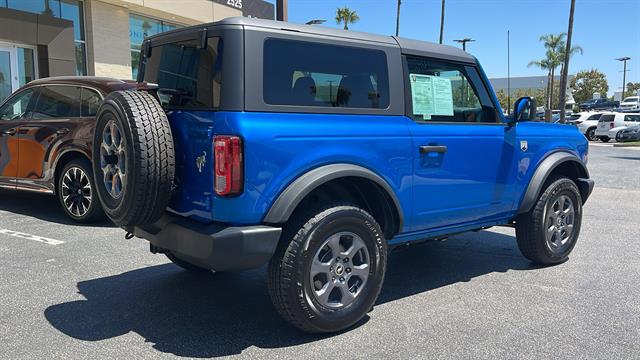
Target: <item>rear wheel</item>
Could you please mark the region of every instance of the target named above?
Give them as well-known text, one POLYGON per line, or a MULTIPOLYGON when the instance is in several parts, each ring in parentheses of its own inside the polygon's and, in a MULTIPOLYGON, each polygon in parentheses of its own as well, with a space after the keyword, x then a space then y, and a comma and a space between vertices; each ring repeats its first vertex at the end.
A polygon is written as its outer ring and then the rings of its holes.
POLYGON ((582 199, 575 182, 565 177, 553 177, 547 181, 547 185, 532 210, 518 217, 516 221, 516 235, 519 248, 525 257, 537 263, 544 264, 557 264, 566 260, 576 244, 581 227, 582 207, 582 199))
POLYGON ((383 282, 386 266, 387 250, 386 241, 379 226, 373 217, 363 210, 354 206, 336 204, 317 211, 297 216, 286 226, 281 243, 269 266, 269 291, 273 304, 281 315, 294 326, 306 332, 317 333, 336 332, 350 327, 362 319, 373 306, 380 292, 383 282))
POLYGON ((594 141, 597 139, 595 135, 595 128, 589 128, 586 132, 585 134, 586 138, 590 141, 594 141))
POLYGON ((603 142, 606 143, 610 141, 610 138, 606 136, 602 136, 598 138, 603 142))
POLYGON ((74 159, 64 166, 58 178, 56 186, 56 193, 64 211, 71 219, 79 223, 90 223, 102 220, 106 217, 100 203, 96 195, 95 184, 92 172, 91 164, 87 160, 81 159, 74 159))

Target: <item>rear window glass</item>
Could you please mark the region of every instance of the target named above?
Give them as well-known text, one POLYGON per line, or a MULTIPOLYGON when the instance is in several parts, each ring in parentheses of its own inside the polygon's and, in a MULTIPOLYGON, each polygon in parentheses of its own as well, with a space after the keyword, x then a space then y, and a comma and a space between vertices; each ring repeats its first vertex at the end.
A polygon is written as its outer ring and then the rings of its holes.
POLYGON ((603 122, 610 121, 614 121, 615 115, 602 115, 599 121, 603 122))
POLYGON ((388 74, 386 54, 382 51, 317 43, 276 39, 268 39, 264 46, 264 68, 263 95, 265 103, 273 105, 286 105, 320 107, 383 109, 389 107, 389 95, 388 74))
POLYGON ((222 60, 223 40, 217 37, 208 38, 206 49, 200 48, 199 41, 193 40, 156 46, 152 47, 151 56, 146 61, 144 67, 144 82, 159 84, 158 94, 162 106, 170 108, 218 108, 220 101, 222 69, 222 60))
POLYGON ((102 97, 96 92, 90 89, 82 88, 81 92, 82 96, 81 101, 81 112, 82 116, 87 117, 96 117, 97 111, 100 106, 102 102, 102 97))
POLYGON ((603 115, 601 114, 597 114, 589 116, 587 120, 597 120, 603 115))
POLYGON ((68 118, 80 116, 80 98, 81 88, 73 86, 43 86, 38 88, 38 98, 32 114, 32 119, 68 118))

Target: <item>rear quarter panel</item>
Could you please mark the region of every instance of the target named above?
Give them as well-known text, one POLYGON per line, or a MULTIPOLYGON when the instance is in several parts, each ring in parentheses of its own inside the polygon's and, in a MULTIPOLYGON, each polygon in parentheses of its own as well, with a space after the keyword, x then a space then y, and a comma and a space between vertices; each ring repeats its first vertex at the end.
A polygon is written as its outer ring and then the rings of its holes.
POLYGON ((178 139, 176 162, 179 182, 171 205, 172 211, 201 220, 216 221, 234 224, 253 224, 261 222, 278 195, 294 180, 310 170, 327 164, 342 163, 356 164, 369 169, 387 181, 395 191, 405 213, 410 213, 412 168, 409 133, 404 116, 343 115, 240 112, 220 112, 214 113, 183 112, 170 114, 174 139, 178 139), (244 148, 245 181, 243 193, 236 197, 219 197, 212 193, 213 185, 213 171, 211 153, 213 134, 242 136, 244 148), (201 173, 195 167, 195 158, 205 152, 209 155, 201 173))

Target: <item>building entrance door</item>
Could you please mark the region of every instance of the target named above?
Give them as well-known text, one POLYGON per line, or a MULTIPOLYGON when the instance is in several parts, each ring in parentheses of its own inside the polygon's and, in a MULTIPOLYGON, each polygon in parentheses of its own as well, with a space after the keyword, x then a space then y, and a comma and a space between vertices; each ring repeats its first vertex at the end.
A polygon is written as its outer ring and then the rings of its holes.
POLYGON ((20 87, 37 78, 37 69, 35 65, 36 58, 35 48, 27 45, 14 44, 10 43, 0 43, 0 102, 1 102, 20 87))
POLYGON ((15 47, 7 46, 0 44, 0 103, 11 94, 15 90, 19 87, 18 83, 17 64, 17 50, 15 47))

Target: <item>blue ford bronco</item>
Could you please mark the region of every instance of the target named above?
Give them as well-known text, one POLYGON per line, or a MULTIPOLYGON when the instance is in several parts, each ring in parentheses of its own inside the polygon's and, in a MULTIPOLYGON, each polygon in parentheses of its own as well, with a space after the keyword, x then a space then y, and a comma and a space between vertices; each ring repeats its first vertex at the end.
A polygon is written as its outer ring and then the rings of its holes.
POLYGON ((112 92, 98 111, 93 150, 93 167, 99 198, 108 216, 130 236, 148 239, 152 253, 165 254, 172 262, 188 270, 224 272, 256 268, 268 263, 268 287, 275 309, 293 326, 310 333, 334 332, 353 326, 371 310, 383 284, 389 250, 396 246, 499 225, 515 226, 518 246, 525 257, 541 265, 565 262, 576 243, 581 228, 582 208, 594 186, 586 168, 588 143, 575 127, 535 122, 535 99, 519 98, 511 118, 505 118, 484 71, 474 57, 456 48, 407 39, 255 19, 234 18, 148 37, 142 45, 137 90, 112 92))

